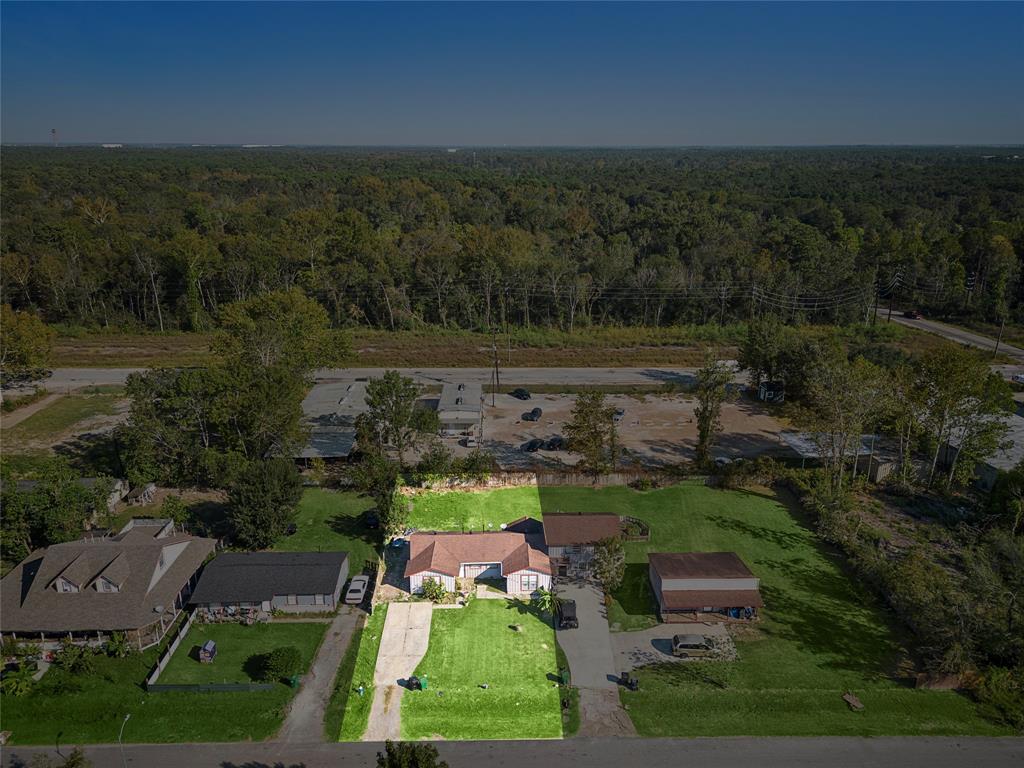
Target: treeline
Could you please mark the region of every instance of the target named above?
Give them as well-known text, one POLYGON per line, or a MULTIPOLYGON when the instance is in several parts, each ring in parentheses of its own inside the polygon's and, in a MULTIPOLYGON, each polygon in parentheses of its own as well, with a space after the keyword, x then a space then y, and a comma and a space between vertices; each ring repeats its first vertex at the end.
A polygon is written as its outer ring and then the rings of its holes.
POLYGON ((877 298, 993 321, 1024 322, 1024 284, 1020 262, 1024 247, 1024 175, 1011 150, 973 149, 633 150, 406 151, 30 148, 5 147, 0 252, 3 303, 41 312, 47 321, 91 327, 204 330, 218 323, 222 306, 271 291, 298 287, 327 308, 332 325, 395 329, 434 325, 486 330, 508 324, 572 329, 588 325, 659 325, 734 321, 769 312, 791 320, 846 322, 864 318, 877 298))

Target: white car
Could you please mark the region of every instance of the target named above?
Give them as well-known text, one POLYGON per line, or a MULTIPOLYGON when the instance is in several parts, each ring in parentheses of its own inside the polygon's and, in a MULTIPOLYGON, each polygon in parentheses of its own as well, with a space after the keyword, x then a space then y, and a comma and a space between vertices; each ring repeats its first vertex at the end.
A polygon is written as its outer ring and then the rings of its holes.
POLYGON ((368 588, 369 581, 369 577, 365 575, 358 575, 352 578, 345 595, 344 601, 346 604, 357 605, 363 602, 368 588))
POLYGON ((1018 384, 1024 384, 1024 372, 1019 374, 1014 374, 1011 378, 1011 382, 1018 384))

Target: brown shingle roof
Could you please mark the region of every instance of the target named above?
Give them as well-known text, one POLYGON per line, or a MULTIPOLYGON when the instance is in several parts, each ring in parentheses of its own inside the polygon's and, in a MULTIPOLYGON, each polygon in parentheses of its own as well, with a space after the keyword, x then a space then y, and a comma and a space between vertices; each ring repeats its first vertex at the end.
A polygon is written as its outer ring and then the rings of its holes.
POLYGON ((737 578, 752 578, 754 575, 738 556, 733 552, 687 552, 683 553, 648 553, 649 563, 663 579, 737 578))
POLYGON ((215 541, 179 533, 156 538, 157 529, 153 526, 148 537, 138 534, 130 537, 84 540, 59 544, 34 552, 0 581, 0 632, 68 632, 130 630, 146 626, 158 618, 157 607, 171 608, 179 591, 215 549, 215 541), (52 586, 55 578, 72 566, 76 579, 87 573, 78 593, 58 593, 52 586), (95 577, 109 567, 113 583, 123 577, 120 592, 99 592, 92 587, 95 577), (150 587, 162 553, 170 564, 150 587))
POLYGON ((700 610, 705 607, 720 608, 732 608, 761 607, 763 602, 758 590, 668 590, 661 593, 661 601, 664 608, 670 610, 700 610))
POLYGON ((503 573, 507 574, 527 568, 550 574, 550 564, 540 537, 505 531, 473 533, 416 533, 410 536, 410 558, 405 571, 405 577, 429 571, 457 577, 461 563, 501 563, 503 573))
POLYGON ((547 546, 573 546, 594 544, 603 539, 621 536, 621 523, 618 515, 611 513, 551 513, 543 515, 544 536, 547 546))

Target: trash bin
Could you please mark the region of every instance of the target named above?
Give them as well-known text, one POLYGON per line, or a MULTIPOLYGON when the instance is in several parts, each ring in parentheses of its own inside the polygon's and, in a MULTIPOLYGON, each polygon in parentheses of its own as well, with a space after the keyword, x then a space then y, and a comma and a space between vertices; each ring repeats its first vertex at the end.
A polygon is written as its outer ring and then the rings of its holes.
POLYGON ((294 675, 289 678, 289 684, 291 688, 298 688, 300 680, 301 675, 294 675))
POLYGON ((421 690, 428 690, 428 677, 424 675, 420 677, 421 690))

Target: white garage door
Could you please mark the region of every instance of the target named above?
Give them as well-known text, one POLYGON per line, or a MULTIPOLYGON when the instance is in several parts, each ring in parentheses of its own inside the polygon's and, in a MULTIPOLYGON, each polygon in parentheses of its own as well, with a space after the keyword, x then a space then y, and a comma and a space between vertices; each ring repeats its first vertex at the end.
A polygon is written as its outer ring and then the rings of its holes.
POLYGON ((491 579, 497 579, 501 577, 500 564, 474 564, 464 566, 465 578, 491 579))

